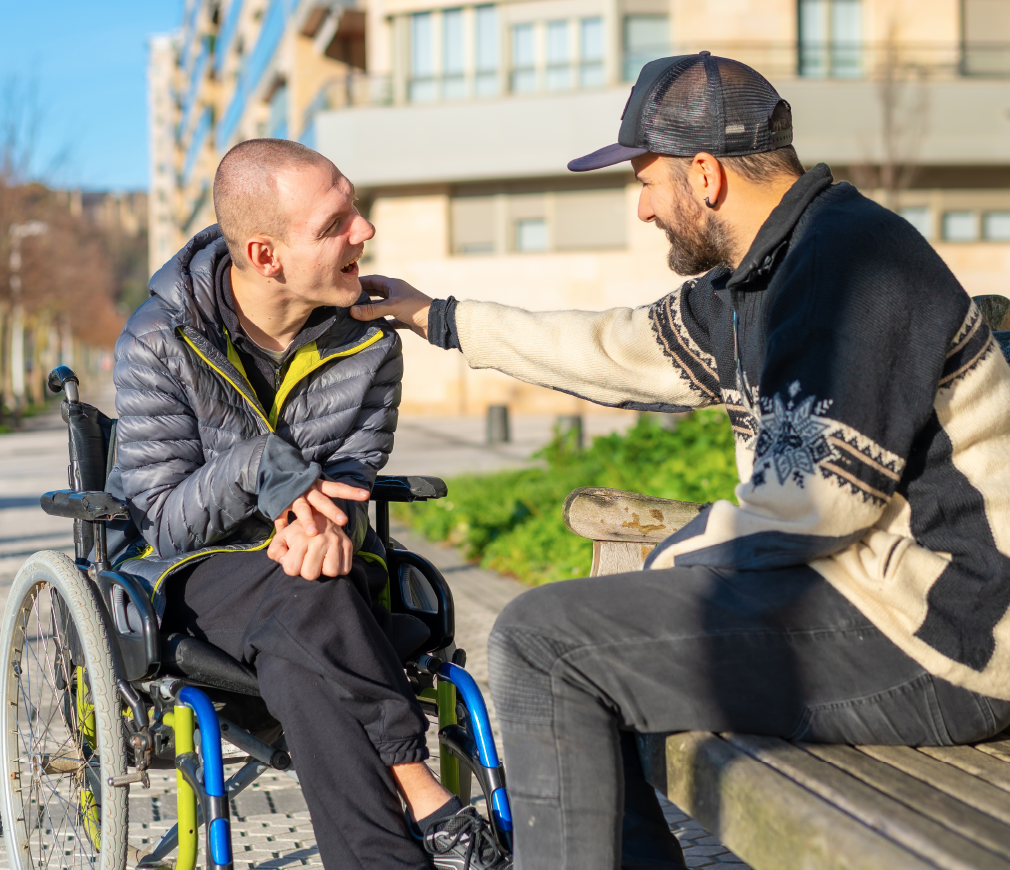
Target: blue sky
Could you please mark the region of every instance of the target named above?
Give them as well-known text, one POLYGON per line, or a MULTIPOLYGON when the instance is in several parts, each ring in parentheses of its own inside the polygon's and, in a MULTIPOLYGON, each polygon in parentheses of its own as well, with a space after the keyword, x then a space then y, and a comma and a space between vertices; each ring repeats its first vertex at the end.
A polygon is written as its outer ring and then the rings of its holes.
POLYGON ((12 76, 23 86, 35 86, 42 114, 36 171, 47 171, 53 184, 96 190, 147 188, 147 161, 146 84, 147 40, 150 35, 175 30, 181 17, 181 0, 0 0, 0 112, 12 76), (68 156, 54 173, 50 172, 55 156, 66 150, 68 156))

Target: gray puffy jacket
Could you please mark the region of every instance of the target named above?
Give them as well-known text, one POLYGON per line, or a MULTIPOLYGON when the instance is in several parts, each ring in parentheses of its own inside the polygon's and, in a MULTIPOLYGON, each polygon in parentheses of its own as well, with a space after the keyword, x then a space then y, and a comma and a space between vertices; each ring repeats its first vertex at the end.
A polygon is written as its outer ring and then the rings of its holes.
MULTIPOLYGON (((217 552, 266 547, 274 519, 319 476, 370 488, 392 449, 403 369, 399 336, 380 321, 362 324, 341 309, 332 327, 318 339, 298 349, 288 361, 273 408, 262 408, 217 313, 214 285, 215 268, 228 251, 217 225, 200 232, 150 280, 151 298, 131 316, 117 344, 115 369, 118 457, 108 487, 128 499, 135 531, 110 536, 110 551, 120 568, 148 581, 159 616, 164 610, 163 582, 177 568, 217 552)), ((347 529, 358 550, 368 532, 365 504, 343 503, 350 519, 347 529)))

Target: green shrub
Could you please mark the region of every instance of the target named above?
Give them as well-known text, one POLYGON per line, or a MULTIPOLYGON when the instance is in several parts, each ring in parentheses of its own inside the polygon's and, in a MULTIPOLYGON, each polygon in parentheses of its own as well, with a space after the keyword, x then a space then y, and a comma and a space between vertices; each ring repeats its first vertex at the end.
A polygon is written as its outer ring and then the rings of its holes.
POLYGON ((592 543, 569 533, 562 520, 562 503, 571 490, 584 486, 612 487, 665 498, 701 502, 732 498, 737 479, 731 430, 726 415, 718 411, 700 411, 680 420, 675 430, 667 429, 650 416, 643 416, 629 432, 596 437, 588 449, 579 450, 563 435, 533 456, 543 461, 543 467, 478 475, 462 475, 447 481, 449 493, 446 499, 411 505, 395 505, 395 515, 431 539, 462 547, 467 558, 532 585, 589 574, 591 565, 592 543))

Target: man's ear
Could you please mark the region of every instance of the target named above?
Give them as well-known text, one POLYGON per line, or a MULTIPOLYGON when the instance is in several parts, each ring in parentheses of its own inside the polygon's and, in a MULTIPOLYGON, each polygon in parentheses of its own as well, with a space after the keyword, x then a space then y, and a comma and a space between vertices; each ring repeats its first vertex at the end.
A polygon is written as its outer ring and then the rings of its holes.
POLYGON ((696 192, 700 200, 706 201, 710 208, 715 208, 721 204, 720 197, 725 198, 726 190, 726 181, 723 168, 717 158, 706 152, 700 152, 693 158, 691 166, 691 177, 692 187, 696 192))
POLYGON ((282 273, 282 266, 273 240, 266 236, 258 235, 247 240, 245 247, 245 252, 253 270, 262 276, 268 278, 276 278, 282 273))

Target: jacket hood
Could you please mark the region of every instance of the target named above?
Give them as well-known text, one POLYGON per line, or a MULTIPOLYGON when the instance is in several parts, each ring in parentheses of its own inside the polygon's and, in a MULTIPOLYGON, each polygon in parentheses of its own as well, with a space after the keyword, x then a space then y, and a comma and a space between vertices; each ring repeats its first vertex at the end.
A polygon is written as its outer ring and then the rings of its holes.
POLYGON ((163 301, 165 307, 176 314, 175 325, 185 325, 194 327, 206 333, 206 324, 219 321, 214 288, 215 275, 219 263, 229 253, 219 225, 215 224, 198 233, 171 259, 155 273, 149 284, 149 293, 163 301))

